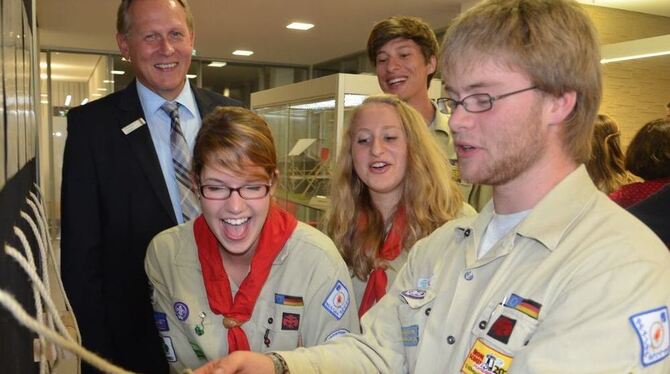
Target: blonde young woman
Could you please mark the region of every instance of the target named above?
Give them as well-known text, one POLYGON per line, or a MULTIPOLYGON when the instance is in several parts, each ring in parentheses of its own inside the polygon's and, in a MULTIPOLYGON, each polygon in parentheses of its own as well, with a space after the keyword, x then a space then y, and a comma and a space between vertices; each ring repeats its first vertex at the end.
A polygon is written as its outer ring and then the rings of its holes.
POLYGON ((326 231, 338 247, 351 271, 355 295, 361 316, 383 296, 407 258, 408 251, 415 242, 446 222, 462 214, 475 214, 474 209, 466 204, 452 179, 443 153, 431 135, 419 113, 394 95, 370 96, 353 112, 351 122, 343 137, 331 190, 332 208, 326 216, 326 231))
POLYGON ((610 117, 606 115, 599 114, 595 122, 592 140, 592 147, 591 156, 586 164, 586 168, 595 185, 603 192, 608 194, 627 184, 639 181, 641 179, 626 170, 624 153, 621 148, 620 132, 618 124, 610 117))

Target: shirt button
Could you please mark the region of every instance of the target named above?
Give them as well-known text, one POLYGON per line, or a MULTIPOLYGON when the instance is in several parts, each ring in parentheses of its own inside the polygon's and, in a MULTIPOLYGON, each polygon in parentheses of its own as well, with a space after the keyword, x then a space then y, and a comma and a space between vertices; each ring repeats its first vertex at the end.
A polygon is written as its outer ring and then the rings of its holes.
POLYGON ((474 277, 473 272, 469 270, 465 272, 464 276, 465 280, 469 281, 473 279, 474 277))
POLYGON ((485 329, 487 325, 487 321, 482 320, 481 322, 480 320, 478 327, 479 325, 479 328, 483 330, 484 329, 485 329))
POLYGON ((425 311, 425 315, 428 316, 429 316, 431 312, 431 308, 427 308, 425 311))
POLYGON ((471 232, 471 230, 470 229, 466 229, 464 232, 464 236, 467 237, 469 237, 471 232))
POLYGON ((453 345, 455 343, 456 339, 452 336, 448 336, 447 338, 447 342, 448 344, 453 345))
POLYGON ((268 318, 267 322, 270 324, 274 323, 273 322, 273 318, 271 317, 269 318, 268 318))

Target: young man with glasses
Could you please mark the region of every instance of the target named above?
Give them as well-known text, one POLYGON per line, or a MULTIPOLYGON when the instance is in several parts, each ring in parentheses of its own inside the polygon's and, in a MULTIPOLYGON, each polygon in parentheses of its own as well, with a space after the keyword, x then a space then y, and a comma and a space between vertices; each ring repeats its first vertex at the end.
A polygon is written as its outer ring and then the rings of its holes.
POLYGON ((195 144, 193 159, 193 179, 198 191, 202 216, 161 233, 150 242, 145 263, 146 272, 153 288, 152 302, 157 326, 164 344, 167 359, 174 371, 201 365, 209 359, 220 357, 237 350, 267 351, 317 345, 347 332, 359 332, 357 312, 348 271, 332 241, 315 228, 300 222, 274 204, 272 195, 278 181, 276 151, 269 127, 261 117, 246 109, 230 107, 219 107, 204 119, 195 144))
POLYGON ((670 256, 662 242, 644 225, 598 191, 582 164, 589 156, 591 134, 601 98, 601 79, 599 47, 594 27, 586 14, 574 0, 490 0, 479 3, 455 19, 446 33, 443 48, 443 78, 448 96, 441 101, 452 108, 450 123, 463 177, 472 182, 493 185, 493 201, 476 217, 449 222, 416 244, 390 290, 361 320, 363 335, 346 335, 331 344, 275 354, 274 359, 242 353, 208 365, 200 372, 271 373, 276 362, 279 372, 302 373, 329 372, 358 373, 666 373, 670 372, 669 352, 670 256))

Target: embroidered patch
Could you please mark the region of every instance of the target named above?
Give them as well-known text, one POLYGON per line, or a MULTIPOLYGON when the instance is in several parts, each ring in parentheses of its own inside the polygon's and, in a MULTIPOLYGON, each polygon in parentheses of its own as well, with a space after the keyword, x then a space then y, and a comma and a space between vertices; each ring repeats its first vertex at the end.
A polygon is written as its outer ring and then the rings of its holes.
POLYGON ((282 313, 282 317, 281 330, 297 330, 299 329, 300 321, 300 314, 292 313, 282 313))
POLYGON ((421 290, 424 290, 430 287, 431 281, 432 278, 430 277, 426 278, 419 278, 417 282, 417 288, 421 290))
POLYGON ((167 336, 161 336, 161 337, 163 341, 163 348, 168 362, 177 362, 177 358, 175 350, 171 338, 167 336))
POLYGON ((189 343, 191 346, 194 352, 199 359, 203 359, 205 360, 207 359, 201 347, 196 343, 189 341, 189 343))
POLYGON ((639 339, 641 350, 641 362, 644 367, 648 366, 667 358, 670 352, 670 324, 668 320, 668 308, 666 306, 639 313, 628 318, 636 331, 639 339))
POLYGON ((419 329, 418 325, 413 325, 409 326, 402 326, 401 329, 403 345, 407 347, 412 346, 417 346, 419 341, 419 329))
POLYGON ((338 280, 335 285, 331 290, 329 294, 322 304, 325 309, 338 320, 342 318, 348 308, 350 301, 350 297, 348 289, 338 280))
POLYGON ((185 303, 181 302, 175 302, 173 306, 175 313, 176 317, 181 321, 185 321, 188 317, 189 315, 189 309, 187 305, 185 303))
POLYGON ((514 327, 516 323, 516 320, 505 316, 501 314, 493 324, 490 329, 487 333, 487 335, 503 343, 507 344, 512 333, 514 327))
POLYGON ((332 332, 325 338, 324 342, 327 342, 333 339, 350 332, 350 331, 344 328, 340 328, 332 332))
POLYGON ((540 310, 543 305, 531 299, 526 299, 519 296, 515 294, 511 294, 510 298, 505 302, 504 306, 517 310, 531 317, 531 318, 538 319, 540 310))
POLYGON ((418 289, 414 289, 412 290, 408 290, 401 292, 401 295, 406 298, 417 299, 417 300, 425 298, 426 292, 427 291, 418 289))
POLYGON ((167 315, 165 313, 159 312, 154 311, 154 318, 156 326, 158 331, 169 331, 169 327, 167 319, 167 315))
POLYGON ((489 346, 479 339, 478 338, 466 358, 461 369, 462 373, 472 374, 476 373, 481 374, 489 374, 506 373, 508 372, 512 362, 512 357, 500 352, 489 346))
POLYGON ((275 302, 276 304, 292 306, 304 306, 303 298, 299 296, 292 296, 280 294, 275 294, 275 302))

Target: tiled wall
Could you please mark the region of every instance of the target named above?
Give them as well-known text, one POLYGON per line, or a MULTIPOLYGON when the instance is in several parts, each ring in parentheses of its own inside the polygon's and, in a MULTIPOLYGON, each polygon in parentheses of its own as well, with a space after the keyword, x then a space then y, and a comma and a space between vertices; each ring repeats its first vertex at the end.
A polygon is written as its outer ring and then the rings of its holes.
MULTIPOLYGON (((670 100, 670 55, 657 57, 611 63, 603 65, 604 81, 604 92, 600 113, 609 115, 617 121, 622 129, 622 141, 625 147, 635 134, 646 122, 666 115, 665 106, 670 100)), ((593 20, 598 30, 602 44, 608 44, 656 36, 670 34, 670 18, 606 8, 589 6, 584 6, 593 20)))

